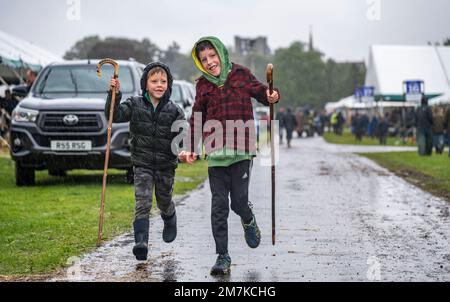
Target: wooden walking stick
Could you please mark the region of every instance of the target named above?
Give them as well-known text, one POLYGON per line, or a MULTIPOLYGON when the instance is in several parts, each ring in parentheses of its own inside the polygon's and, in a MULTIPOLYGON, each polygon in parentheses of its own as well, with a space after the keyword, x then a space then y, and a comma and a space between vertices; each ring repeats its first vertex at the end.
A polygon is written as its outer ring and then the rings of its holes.
MULTIPOLYGON (((103 181, 101 199, 101 203, 99 213, 99 223, 97 243, 97 247, 101 245, 103 229, 104 212, 106 187, 107 175, 109 160, 110 149, 111 137, 111 133, 115 103, 116 89, 117 88, 113 87, 111 93, 111 101, 109 114, 109 118, 107 132, 107 144, 106 149, 104 166, 103 181)), ((116 79, 118 78, 119 64, 112 59, 107 58, 100 61, 97 66, 97 73, 100 78, 101 76, 101 69, 104 64, 109 64, 113 65, 114 69, 114 73, 113 78, 116 79)))
MULTIPOLYGON (((275 158, 274 151, 275 153, 274 144, 274 137, 273 132, 274 128, 272 123, 274 119, 274 114, 273 103, 270 103, 270 116, 269 125, 270 133, 271 155, 271 184, 272 192, 271 196, 272 212, 272 244, 275 245, 275 158)), ((268 63, 266 71, 267 82, 269 86, 269 93, 272 94, 273 92, 273 65, 268 63)))

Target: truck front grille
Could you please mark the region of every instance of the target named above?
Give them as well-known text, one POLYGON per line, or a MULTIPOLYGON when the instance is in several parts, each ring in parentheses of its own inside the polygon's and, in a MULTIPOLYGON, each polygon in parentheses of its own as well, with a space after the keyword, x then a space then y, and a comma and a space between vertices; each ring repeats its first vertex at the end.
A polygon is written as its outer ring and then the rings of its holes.
POLYGON ((62 114, 58 113, 44 113, 41 118, 39 125, 42 130, 46 132, 98 132, 102 130, 103 126, 102 120, 100 114, 96 113, 66 113, 62 114), (69 120, 73 123, 68 123, 64 121, 65 116, 70 116, 69 120), (77 122, 73 122, 74 117, 79 120, 77 122))

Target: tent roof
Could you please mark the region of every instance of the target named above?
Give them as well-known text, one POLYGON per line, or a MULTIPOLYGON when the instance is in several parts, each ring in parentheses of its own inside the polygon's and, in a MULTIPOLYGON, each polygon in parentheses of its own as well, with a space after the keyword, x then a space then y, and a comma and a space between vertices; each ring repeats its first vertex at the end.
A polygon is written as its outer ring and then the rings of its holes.
POLYGON ((446 104, 450 104, 450 90, 448 90, 448 91, 441 95, 437 97, 433 98, 429 100, 429 105, 435 106, 434 105, 446 104))
POLYGON ((440 47, 436 47, 439 57, 440 60, 445 74, 449 90, 450 88, 450 47, 442 46, 438 46, 440 47))
POLYGON ((359 108, 367 108, 367 104, 358 101, 353 95, 352 95, 337 101, 339 102, 330 102, 326 104, 326 109, 327 111, 331 111, 335 109, 346 108, 350 108, 354 109, 359 108))
POLYGON ((435 95, 442 94, 450 88, 450 47, 422 46, 405 46, 383 45, 373 45, 370 50, 369 62, 366 76, 365 85, 370 86, 375 86, 375 95, 391 96, 394 100, 396 96, 403 96, 403 81, 408 80, 423 80, 425 85, 425 91, 427 95, 435 95))
POLYGON ((367 104, 369 103, 360 102, 352 95, 335 102, 330 102, 326 104, 325 108, 328 113, 334 110, 341 109, 368 109, 373 108, 377 106, 386 107, 415 107, 417 104, 413 102, 392 102, 386 101, 375 103, 367 104))
POLYGON ((31 43, 10 35, 4 32, 0 31, 0 55, 1 61, 0 63, 8 66, 14 68, 26 67, 34 70, 38 70, 44 66, 54 61, 60 61, 63 59, 31 43))

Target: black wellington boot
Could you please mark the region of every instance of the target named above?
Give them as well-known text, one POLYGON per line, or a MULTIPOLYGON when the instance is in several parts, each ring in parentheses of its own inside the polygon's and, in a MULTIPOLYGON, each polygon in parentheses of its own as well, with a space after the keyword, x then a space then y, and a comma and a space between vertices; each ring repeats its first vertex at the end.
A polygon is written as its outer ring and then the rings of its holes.
POLYGON ((133 248, 133 253, 136 257, 137 260, 147 260, 148 246, 149 223, 149 219, 137 219, 139 220, 135 220, 133 226, 134 226, 134 230, 135 244, 133 248))
POLYGON ((175 239, 177 235, 177 222, 176 213, 175 213, 170 217, 165 217, 161 215, 162 219, 163 219, 164 223, 163 235, 162 235, 164 242, 169 243, 175 240, 175 239))

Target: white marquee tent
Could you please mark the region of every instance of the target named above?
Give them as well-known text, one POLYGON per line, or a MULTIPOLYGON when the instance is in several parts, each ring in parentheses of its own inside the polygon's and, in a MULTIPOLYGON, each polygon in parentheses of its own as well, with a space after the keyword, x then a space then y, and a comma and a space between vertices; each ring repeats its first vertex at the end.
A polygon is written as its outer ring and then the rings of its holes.
POLYGON ((370 49, 369 59, 365 82, 365 86, 375 86, 375 95, 379 100, 386 101, 404 101, 403 82, 407 80, 424 80, 425 94, 429 97, 435 97, 444 93, 450 89, 450 47, 446 46, 407 46, 385 45, 373 45, 370 49))
POLYGON ((1 31, 0 32, 0 77, 9 78, 15 78, 19 76, 17 72, 18 69, 31 69, 37 71, 49 63, 62 60, 62 58, 55 55, 31 43, 18 38, 1 31))
POLYGON ((450 104, 450 90, 447 91, 447 92, 437 97, 433 98, 429 100, 429 105, 433 106, 436 105, 444 105, 450 104))

